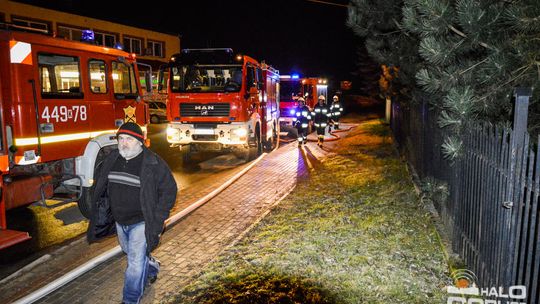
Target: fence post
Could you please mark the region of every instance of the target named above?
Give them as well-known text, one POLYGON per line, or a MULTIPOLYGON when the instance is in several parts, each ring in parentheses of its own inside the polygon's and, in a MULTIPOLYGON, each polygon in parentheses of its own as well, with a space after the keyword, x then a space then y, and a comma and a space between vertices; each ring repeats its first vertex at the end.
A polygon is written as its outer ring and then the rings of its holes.
POLYGON ((523 146, 525 135, 527 128, 528 111, 529 99, 532 95, 532 88, 528 87, 517 87, 514 92, 515 99, 514 116, 513 125, 514 135, 514 139, 512 143, 512 148, 521 147, 523 146))
POLYGON ((509 209, 504 214, 503 219, 505 228, 504 233, 503 244, 507 245, 506 250, 507 250, 506 259, 503 260, 504 266, 503 279, 504 287, 508 288, 514 284, 515 279, 513 275, 516 266, 515 262, 516 248, 516 229, 517 217, 519 213, 519 202, 517 201, 519 197, 519 176, 522 159, 524 143, 527 129, 528 109, 529 99, 532 95, 532 88, 526 87, 520 87, 515 89, 514 93, 515 99, 514 111, 513 130, 511 134, 511 146, 509 175, 507 195, 502 207, 509 209))

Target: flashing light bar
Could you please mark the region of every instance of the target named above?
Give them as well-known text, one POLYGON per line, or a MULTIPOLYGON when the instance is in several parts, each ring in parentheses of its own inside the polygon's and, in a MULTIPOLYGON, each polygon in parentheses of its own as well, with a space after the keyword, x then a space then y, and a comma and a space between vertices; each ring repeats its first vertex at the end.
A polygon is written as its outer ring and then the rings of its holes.
POLYGON ((297 80, 301 77, 297 74, 294 74, 290 75, 280 75, 279 78, 282 79, 292 79, 297 80))

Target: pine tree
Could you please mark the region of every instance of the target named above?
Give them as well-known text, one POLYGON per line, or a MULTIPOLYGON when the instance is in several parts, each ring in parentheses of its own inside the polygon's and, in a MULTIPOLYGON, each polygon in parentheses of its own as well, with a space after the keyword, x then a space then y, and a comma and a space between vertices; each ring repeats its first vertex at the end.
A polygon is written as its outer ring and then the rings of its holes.
POLYGON ((375 98, 380 98, 380 93, 379 86, 378 82, 381 74, 381 69, 379 65, 371 59, 367 53, 364 45, 360 45, 357 53, 358 59, 356 71, 352 73, 355 77, 353 88, 358 88, 358 93, 364 96, 367 96, 375 98))
MULTIPOLYGON (((347 24, 359 35, 366 39, 366 45, 371 56, 378 52, 380 63, 391 63, 400 67, 400 77, 410 89, 412 100, 429 93, 430 103, 440 111, 439 127, 448 128, 453 137, 449 137, 443 147, 449 155, 459 154, 460 141, 456 139, 466 122, 480 119, 495 122, 509 120, 512 109, 511 96, 515 86, 538 86, 540 70, 540 7, 537 0, 384 0, 380 1, 352 0, 347 24)), ((531 107, 530 129, 535 131, 540 125, 540 109, 535 102, 531 107)), ((538 100, 539 93, 534 91, 533 101, 538 100)))

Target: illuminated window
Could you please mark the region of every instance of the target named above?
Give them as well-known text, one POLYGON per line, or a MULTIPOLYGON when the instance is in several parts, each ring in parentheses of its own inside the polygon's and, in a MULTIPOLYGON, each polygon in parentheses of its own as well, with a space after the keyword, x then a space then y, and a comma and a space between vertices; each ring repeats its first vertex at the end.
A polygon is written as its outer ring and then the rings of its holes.
POLYGON ((38 57, 42 98, 82 98, 82 92, 80 88, 80 73, 79 58, 70 56, 47 54, 39 54, 38 57))
POLYGON ((90 60, 89 62, 90 84, 90 88, 93 93, 106 93, 107 91, 106 65, 104 61, 98 60, 90 60))

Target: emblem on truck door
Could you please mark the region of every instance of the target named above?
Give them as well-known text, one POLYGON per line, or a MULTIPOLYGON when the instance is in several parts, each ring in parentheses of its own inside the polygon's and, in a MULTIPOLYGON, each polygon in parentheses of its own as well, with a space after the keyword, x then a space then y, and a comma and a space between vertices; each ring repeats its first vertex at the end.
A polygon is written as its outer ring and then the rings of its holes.
POLYGON ((124 122, 132 122, 136 123, 135 108, 136 107, 129 106, 123 109, 125 114, 124 118, 124 122))

